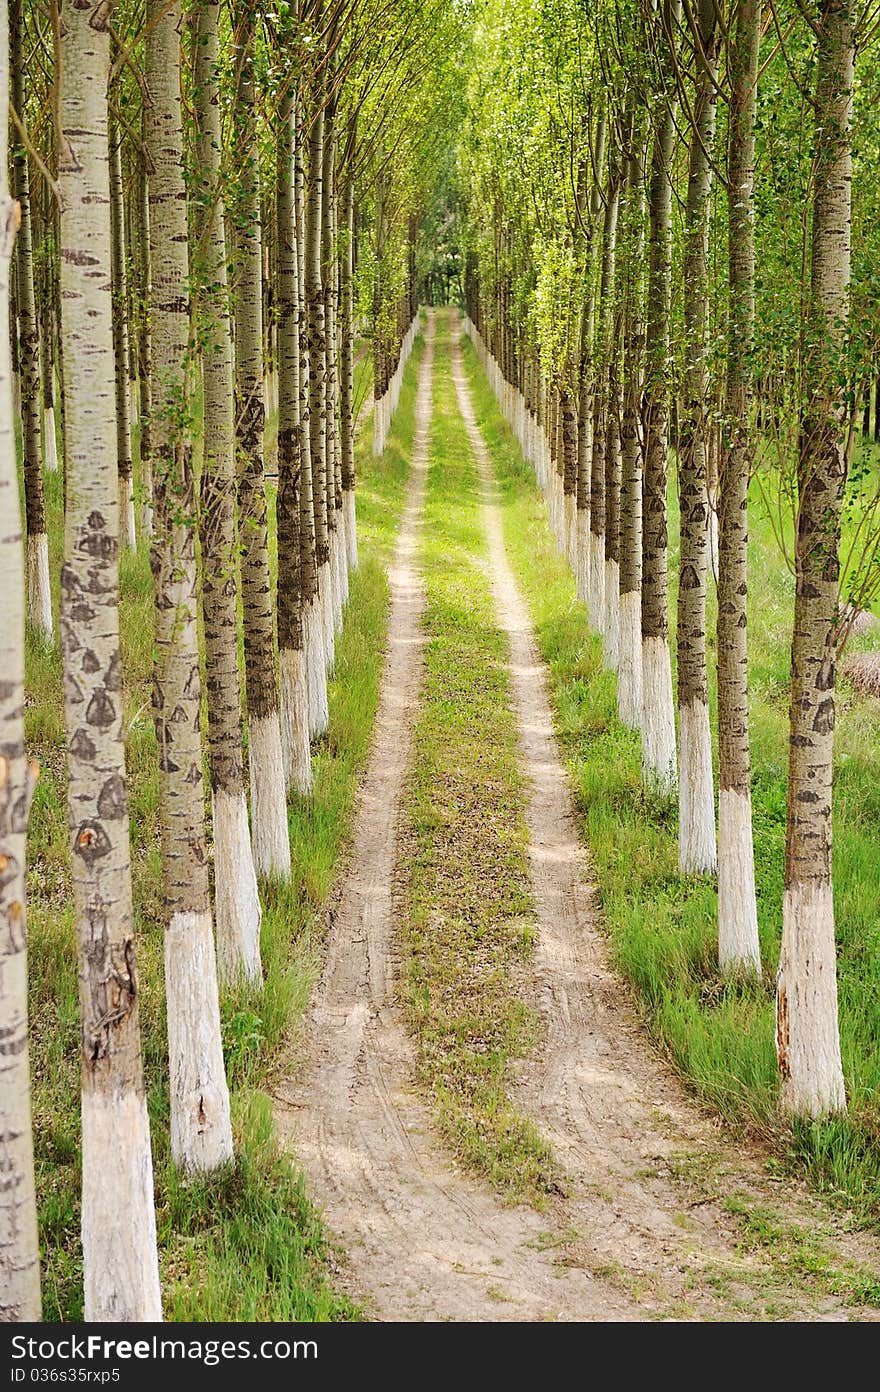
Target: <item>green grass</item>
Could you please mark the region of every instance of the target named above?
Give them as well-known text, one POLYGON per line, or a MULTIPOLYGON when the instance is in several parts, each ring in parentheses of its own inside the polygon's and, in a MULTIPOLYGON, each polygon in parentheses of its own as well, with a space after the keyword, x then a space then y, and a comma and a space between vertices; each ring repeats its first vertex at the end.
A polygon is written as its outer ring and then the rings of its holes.
POLYGON ((487 569, 477 473, 459 413, 449 367, 448 317, 439 320, 429 475, 422 553, 427 602, 422 624, 426 637, 424 686, 415 726, 413 761, 404 802, 400 840, 404 911, 401 916, 405 951, 404 994, 410 1023, 416 1035, 420 1075, 431 1095, 441 1131, 463 1161, 513 1198, 539 1198, 552 1184, 552 1162, 546 1143, 510 1101, 507 1088, 511 1060, 531 1050, 538 1038, 537 1016, 523 1003, 521 989, 533 947, 534 917, 529 881, 524 803, 508 670, 509 650, 506 635, 498 629, 487 569))
MULTIPOLYGON (((383 660, 388 610, 387 564, 399 523, 411 449, 416 351, 385 454, 378 462, 359 441, 358 521, 361 565, 352 577, 351 596, 330 690, 330 727, 314 751, 314 796, 289 806, 293 875, 290 887, 264 889, 262 933, 264 991, 231 993, 222 1000, 225 1055, 231 1089, 237 1160, 233 1169, 211 1177, 184 1183, 170 1161, 166 1040, 164 1015, 156 747, 149 707, 153 620, 152 586, 146 546, 121 561, 121 610, 134 892, 136 906, 144 1056, 153 1141, 157 1211, 165 1316, 172 1320, 318 1320, 358 1318, 358 1310, 333 1288, 327 1272, 328 1247, 319 1216, 306 1197, 298 1169, 278 1148, 269 1094, 273 1074, 289 1065, 297 1024, 319 967, 325 906, 348 837, 357 784, 368 753, 383 660)), ((30 1001, 36 1172, 43 1271, 44 1319, 79 1319, 82 1313, 79 1225, 79 1033, 75 949, 66 824, 66 788, 60 656, 28 635, 26 736, 42 767, 30 821, 29 856, 30 1001)), ((56 614, 63 531, 60 477, 47 479, 51 566, 56 614)))
MULTIPOLYGON (((773 983, 779 953, 784 867, 789 656, 794 584, 774 541, 772 526, 755 489, 750 520, 750 724, 753 759, 753 807, 759 922, 764 978, 753 985, 724 982, 716 969, 717 898, 712 880, 681 877, 677 864, 677 810, 675 804, 646 798, 641 788, 639 738, 616 719, 615 678, 602 669, 600 643, 589 635, 586 611, 575 599, 573 579, 554 545, 533 476, 505 424, 469 343, 465 358, 479 419, 500 479, 505 535, 512 564, 527 601, 550 677, 556 727, 573 786, 582 835, 589 847, 614 960, 635 988, 651 1030, 698 1095, 734 1124, 762 1134, 785 1162, 870 1221, 880 1221, 880 837, 880 702, 854 699, 844 683, 840 693, 834 789, 835 891, 842 1046, 850 1109, 846 1119, 789 1127, 777 1111, 773 983)), ((677 573, 677 508, 673 487, 670 502, 670 574, 677 573)), ((710 667, 714 665, 714 592, 709 605, 710 667)), ((675 583, 669 602, 674 631, 675 583)))

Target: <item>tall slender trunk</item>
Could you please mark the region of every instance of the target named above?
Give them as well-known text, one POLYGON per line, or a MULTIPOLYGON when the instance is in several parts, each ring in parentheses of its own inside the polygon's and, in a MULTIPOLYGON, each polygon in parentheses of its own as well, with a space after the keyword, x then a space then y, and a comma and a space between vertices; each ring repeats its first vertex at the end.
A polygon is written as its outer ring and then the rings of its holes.
POLYGON ((204 626, 209 756, 212 796, 217 953, 221 980, 231 982, 241 977, 261 987, 260 927, 261 913, 247 809, 241 715, 241 689, 238 650, 238 598, 235 517, 236 472, 235 465, 234 373, 227 275, 225 209, 222 190, 218 31, 220 0, 200 0, 195 20, 193 101, 196 126, 196 164, 194 173, 192 278, 196 293, 198 332, 203 364, 204 416, 200 519, 202 603, 204 626))
POLYGON ((679 867, 683 874, 714 874, 716 863, 714 792, 706 662, 706 599, 708 560, 708 512, 707 463, 710 428, 708 354, 709 285, 709 233, 711 169, 717 101, 716 75, 719 38, 715 0, 702 0, 690 22, 694 32, 695 85, 685 221, 684 281, 686 288, 684 301, 686 369, 682 436, 679 467, 680 543, 677 638, 677 666, 680 754, 679 779, 679 867))
POLYGON ((136 545, 129 382, 129 326, 122 163, 122 133, 112 116, 109 124, 112 255, 113 319, 117 445, 120 503, 120 544, 130 548, 136 545))
POLYGON ((354 351, 354 278, 353 269, 354 227, 354 182, 350 177, 346 183, 343 202, 344 214, 344 229, 340 251, 340 286, 341 308, 340 330, 341 350, 340 403, 341 427, 341 476, 348 565, 349 571, 358 567, 355 497, 354 351))
POLYGON ((748 486, 755 448, 752 422, 755 259, 754 230, 754 127, 762 10, 761 0, 737 0, 731 31, 728 178, 728 241, 730 297, 724 438, 719 451, 717 621, 719 783, 718 860, 718 929, 719 965, 724 972, 760 974, 761 967, 756 902, 750 779, 750 753, 748 720, 747 597, 748 486))
POLYGON ((339 433, 337 421, 338 393, 335 272, 337 263, 335 239, 335 176, 336 120, 335 101, 331 100, 326 107, 323 152, 322 195, 322 242, 321 259, 325 330, 325 424, 326 502, 328 540, 328 575, 326 624, 336 632, 342 624, 342 583, 340 565, 345 563, 344 546, 340 556, 341 488, 337 506, 337 480, 339 433))
MULTIPOLYGON (((591 627, 598 627, 590 587, 592 444, 594 374, 595 280, 596 229, 602 206, 600 187, 606 136, 606 122, 601 118, 597 125, 592 162, 593 180, 588 213, 585 206, 581 215, 587 218, 582 253, 584 292, 581 317, 577 431, 578 451, 576 496, 578 548, 576 583, 578 598, 588 604, 591 627)), ((585 160, 580 177, 585 185, 587 166, 585 160)), ((585 203, 585 194, 581 194, 581 202, 585 203)))
POLYGON ((10 87, 9 15, 7 5, 0 6, 0 614, 0 669, 4 675, 0 688, 0 1039, 0 1133, 4 1137, 3 1182, 0 1186, 0 1321, 33 1322, 41 1319, 40 1272, 34 1176, 28 1036, 28 993, 25 910, 26 898, 25 862, 27 822, 37 769, 28 763, 24 739, 25 619, 24 554, 17 469, 9 315, 9 287, 19 210, 9 191, 7 141, 10 87))
POLYGON ((590 609, 593 625, 598 633, 604 633, 605 617, 605 534, 606 524, 605 463, 608 363, 611 323, 611 299, 614 274, 619 187, 615 156, 609 160, 608 182, 604 209, 600 284, 593 356, 593 378, 591 444, 590 519, 590 577, 589 581, 590 609))
POLYGON ((832 780, 835 668, 839 620, 838 584, 841 513, 847 468, 846 342, 851 254, 851 123, 855 54, 850 0, 820 0, 816 6, 817 48, 811 259, 803 370, 804 398, 799 459, 795 613, 793 634, 786 862, 782 945, 777 987, 777 1047, 782 1103, 786 1111, 816 1117, 846 1108, 839 1037, 832 871, 832 780))
POLYGON ((296 220, 295 157, 297 114, 292 81, 287 83, 278 114, 276 193, 277 198, 279 383, 277 528, 278 544, 277 610, 281 696, 281 726, 286 788, 307 795, 313 787, 309 738, 309 698, 304 636, 300 534, 301 444, 300 409, 300 299, 296 220))
POLYGON ((309 695, 309 732, 313 737, 323 734, 328 724, 327 678, 317 560, 311 450, 311 374, 309 340, 309 311, 306 287, 307 243, 306 180, 304 161, 307 141, 304 126, 305 104, 300 93, 297 109, 294 156, 294 181, 298 283, 300 504, 299 523, 300 570, 307 686, 309 695))
MULTIPOLYGON (((318 602, 322 616, 325 663, 328 671, 332 670, 334 654, 334 627, 327 619, 332 593, 329 566, 330 558, 327 513, 326 350, 325 307, 321 274, 324 124, 323 93, 320 87, 314 92, 309 137, 308 200, 305 240, 305 288, 308 322, 310 455, 318 584, 318 602)), ((323 734, 326 727, 313 727, 313 734, 323 734)))
POLYGON ((617 665, 618 641, 617 619, 618 613, 619 579, 617 554, 618 542, 620 470, 619 447, 619 426, 612 399, 612 386, 616 378, 613 362, 615 353, 616 246, 623 172, 620 150, 614 150, 609 166, 609 178, 603 230, 598 337, 597 388, 594 397, 593 435, 593 474, 601 473, 603 527, 597 538, 596 553, 590 556, 595 565, 595 598, 603 640, 604 665, 613 671, 617 665))
POLYGON ((142 526, 145 535, 150 539, 153 534, 152 430, 151 426, 153 381, 152 332, 150 313, 151 287, 150 252, 150 214, 149 181, 145 158, 141 154, 138 171, 138 193, 140 217, 140 308, 138 342, 139 422, 139 448, 140 486, 143 498, 142 526))
POLYGON ((68 756, 68 818, 77 938, 81 1033, 82 1125, 82 1229, 86 1320, 130 1322, 162 1319, 149 1128, 141 1055, 124 740, 123 677, 119 630, 120 504, 114 376, 113 304, 109 277, 112 255, 107 89, 110 59, 109 6, 96 0, 66 14, 61 43, 61 146, 59 154, 62 335, 63 339, 67 489, 64 560, 61 581, 61 627, 68 756))
POLYGON ((58 469, 55 378, 56 348, 58 329, 58 285, 57 244, 54 196, 46 189, 43 199, 38 198, 33 204, 35 240, 40 252, 40 286, 38 297, 40 326, 41 374, 43 410, 43 465, 46 473, 56 473, 58 469))
POLYGON ((667 538, 667 462, 670 380, 671 224, 672 199, 671 168, 676 111, 673 45, 680 21, 681 0, 662 0, 664 34, 659 40, 662 69, 656 100, 663 105, 654 137, 649 202, 648 289, 643 410, 644 465, 643 478, 642 647, 643 666, 642 767, 644 782, 662 792, 672 792, 676 782, 676 739, 668 631, 667 538))
MULTIPOLYGON (((49 642, 54 639, 42 465, 39 326, 36 308, 28 156, 24 143, 17 134, 13 149, 14 192, 20 207, 20 224, 15 245, 17 260, 17 291, 20 399, 27 538, 27 575, 28 619, 33 629, 49 642)), ((25 0, 10 0, 12 102, 23 121, 25 113, 25 77, 24 44, 25 0)))
POLYGON ((642 463, 639 414, 642 393, 645 193, 644 176, 647 145, 644 114, 634 120, 627 162, 626 216, 624 225, 623 288, 623 394, 621 424, 621 481, 619 515, 619 639, 617 705, 619 719, 630 728, 640 729, 642 712, 641 572, 642 520, 642 463))
POLYGON ((268 517, 264 470, 264 429, 265 425, 262 306, 262 242, 260 212, 259 147, 253 69, 256 34, 254 10, 243 2, 236 9, 236 28, 240 50, 240 67, 235 106, 236 154, 240 191, 236 213, 236 275, 235 322, 237 434, 239 462, 239 535, 242 552, 242 583, 253 849, 258 874, 288 880, 291 867, 274 645, 274 621, 268 547, 268 517))
POLYGON ((165 924, 165 966, 171 1090, 171 1145, 174 1162, 187 1171, 212 1170, 233 1159, 228 1090, 222 1049, 216 963, 206 849, 200 721, 201 685, 198 643, 195 544, 195 494, 189 429, 189 278, 186 195, 184 182, 180 79, 181 0, 148 0, 146 53, 147 143, 154 170, 150 180, 151 320, 154 352, 153 441, 155 532, 151 562, 156 592, 156 649, 153 706, 159 752, 165 924))

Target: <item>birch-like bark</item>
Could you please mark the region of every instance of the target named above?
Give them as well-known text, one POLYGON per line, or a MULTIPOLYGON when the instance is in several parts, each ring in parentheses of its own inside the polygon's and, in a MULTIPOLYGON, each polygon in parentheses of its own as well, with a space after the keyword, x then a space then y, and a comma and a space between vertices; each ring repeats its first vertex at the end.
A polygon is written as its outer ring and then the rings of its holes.
POLYGON ((0 5, 0 613, 0 847, 0 1039, 0 1131, 3 1137, 3 1182, 0 1186, 0 1322, 35 1322, 41 1319, 40 1275, 30 1098, 25 862, 27 822, 37 769, 28 764, 24 739, 25 580, 23 539, 16 450, 10 335, 10 275, 20 211, 9 190, 7 136, 9 125, 10 59, 8 7, 0 5))
POLYGON ((144 156, 140 155, 138 171, 138 188, 140 235, 139 253, 140 265, 140 304, 138 346, 139 424, 139 448, 140 486, 143 499, 142 510, 142 526, 144 534, 151 539, 153 534, 152 433, 152 397, 153 385, 152 332, 149 307, 151 298, 149 177, 144 156))
POLYGON ((798 465, 795 616, 792 649, 786 873, 781 954, 777 985, 777 1049, 783 1108, 812 1118, 844 1110, 846 1103, 840 1051, 832 873, 832 781, 835 669, 839 621, 839 551, 842 503, 847 471, 848 414, 845 361, 851 253, 852 111, 855 51, 850 0, 819 0, 815 7, 817 45, 811 258, 803 375, 805 394, 798 465))
POLYGON ((616 253, 616 235, 620 187, 620 170, 617 152, 612 150, 609 160, 608 181, 605 200, 601 249, 601 269, 598 308, 593 359, 593 384, 591 439, 590 525, 590 609, 596 631, 603 634, 606 620, 605 591, 606 531, 606 436, 608 401, 608 374, 613 324, 613 293, 616 253))
POLYGON ((340 328, 341 350, 340 399, 341 431, 341 475, 348 567, 350 572, 358 567, 355 495, 354 353, 354 290, 353 259, 354 237, 354 183, 350 178, 346 183, 343 201, 344 230, 340 250, 340 275, 341 309, 340 328))
MULTIPOLYGON (((325 415, 326 503, 329 584, 326 591, 325 624, 335 633, 340 629, 342 618, 342 590, 340 574, 340 539, 339 524, 342 519, 340 487, 337 507, 337 482, 339 433, 337 422, 338 394, 335 271, 337 262, 335 240, 335 177, 336 117, 335 100, 330 100, 325 111, 323 154, 321 240, 321 274, 324 305, 325 341, 324 411, 325 415)), ((332 82, 332 68, 329 77, 332 82)))
POLYGON ((184 184, 180 78, 180 37, 183 22, 181 0, 148 0, 146 52, 146 136, 154 172, 150 179, 151 321, 154 353, 153 444, 155 535, 151 561, 156 592, 156 649, 153 706, 159 752, 165 924, 165 964, 171 1095, 171 1145, 174 1162, 186 1171, 212 1170, 232 1160, 233 1151, 228 1094, 221 1039, 219 1000, 206 848, 200 720, 201 684, 198 643, 195 544, 195 490, 189 439, 189 278, 186 193, 184 184))
MULTIPOLYGON (((600 187, 606 136, 606 122, 601 118, 597 125, 592 164, 593 180, 582 252, 584 291, 580 330, 580 346, 577 435, 578 450, 576 499, 578 549, 576 581, 578 599, 588 604, 591 627, 598 628, 598 618, 594 611, 590 582, 592 449, 594 373, 595 286, 596 229, 602 206, 600 187)), ((585 162, 581 172, 581 179, 585 184, 587 166, 585 162)), ((586 202, 582 193, 581 202, 586 202)))
POLYGON ((209 754, 213 812, 217 954, 221 982, 243 979, 262 987, 260 947, 261 912, 247 811, 241 715, 241 686, 238 650, 238 598, 235 517, 236 474, 235 465, 234 370, 227 274, 225 211, 222 187, 218 33, 220 0, 199 0, 194 36, 193 95, 196 129, 196 162, 194 174, 192 279, 196 289, 199 343, 202 351, 204 400, 204 447, 201 480, 200 530, 209 754))
POLYGON ((628 155, 624 255, 623 397, 621 423, 621 480, 619 518, 619 640, 617 706, 619 720, 632 729, 641 729, 642 712, 641 573, 642 522, 642 457, 639 420, 642 388, 644 317, 643 313, 645 198, 644 174, 647 143, 643 118, 637 118, 633 125, 632 144, 628 155))
POLYGON ((717 618, 719 799, 718 846, 718 931, 719 965, 724 972, 759 974, 761 969, 756 900, 750 781, 750 753, 748 716, 747 597, 748 487, 755 446, 752 420, 755 262, 754 219, 754 127, 762 10, 761 0, 738 0, 731 25, 728 175, 728 250, 730 295, 724 436, 719 456, 717 618))
MULTIPOLYGON (((25 145, 16 130, 13 152, 14 192, 20 207, 20 224, 15 245, 17 264, 16 288, 17 292, 20 402, 27 539, 27 576, 28 618, 31 626, 46 642, 54 639, 49 570, 48 542, 42 469, 40 354, 39 329, 35 298, 33 244, 28 157, 25 145)), ((10 21, 12 101, 22 121, 25 113, 24 0, 10 0, 10 21)))
POLYGON ((162 1319, 149 1130, 141 1056, 124 739, 123 677, 119 629, 120 504, 113 333, 111 176, 109 167, 107 87, 110 61, 110 6, 103 0, 93 2, 66 12, 61 42, 59 182, 60 186, 61 314, 67 490, 60 623, 68 752, 68 819, 77 939, 81 1032, 82 1120, 82 1229, 86 1320, 129 1322, 162 1319))
POLYGON ((661 71, 657 100, 663 105, 653 141, 649 202, 648 285, 643 408, 644 465, 643 470, 643 544, 641 606, 643 674, 642 709, 642 770, 644 783, 668 794, 676 785, 676 740, 668 630, 667 531, 667 456, 671 364, 670 353, 672 162, 676 109, 673 44, 680 25, 681 0, 663 0, 663 33, 659 40, 661 71))
POLYGON ((314 518, 316 563, 318 575, 318 600, 323 618, 324 657, 328 672, 332 671, 334 656, 334 629, 327 622, 330 595, 329 546, 327 510, 326 395, 326 341, 325 308, 321 272, 322 240, 324 117, 322 90, 319 85, 314 93, 309 136, 308 186, 305 243, 305 288, 308 323, 310 457, 314 518))
POLYGON ((708 354, 709 289, 709 234, 711 171, 717 101, 717 59, 720 37, 715 0, 701 0, 693 17, 695 80, 685 224, 684 275, 686 290, 684 301, 686 371, 682 437, 679 468, 680 548, 677 620, 677 667, 680 753, 679 776, 679 868, 683 874, 712 874, 716 868, 715 811, 706 658, 706 601, 708 562, 708 510, 707 465, 710 428, 708 354))
POLYGON ((118 465, 120 502, 120 544, 132 549, 136 544, 129 381, 129 326, 122 163, 122 133, 111 115, 109 131, 112 250, 113 321, 118 465))
POLYGON ((258 130, 253 69, 257 19, 251 6, 243 2, 236 10, 236 30, 241 53, 235 105, 235 143, 239 196, 236 211, 236 270, 235 327, 237 424, 239 492, 239 537, 242 550, 242 577, 253 850, 258 875, 288 880, 291 868, 274 643, 274 620, 268 546, 268 516, 264 470, 264 440, 265 418, 263 358, 262 243, 258 130))
POLYGON ((308 245, 307 234, 306 185, 304 158, 307 141, 304 126, 305 102, 300 98, 297 113, 298 119, 295 132, 294 171, 299 309, 299 391, 300 515, 299 538, 301 569, 301 585, 307 684, 309 695, 309 730, 312 737, 320 737, 328 727, 327 666, 324 654, 324 641, 316 546, 314 493, 312 475, 311 434, 311 359, 309 343, 309 304, 306 286, 308 245))
POLYGON ((309 696, 305 650, 300 533, 301 447, 300 416, 300 296, 296 220, 295 155, 297 116, 292 79, 282 95, 278 117, 276 187, 278 247, 278 329, 279 379, 277 531, 278 548, 277 608, 281 702, 281 727, 286 789, 307 795, 313 788, 309 736, 309 696))

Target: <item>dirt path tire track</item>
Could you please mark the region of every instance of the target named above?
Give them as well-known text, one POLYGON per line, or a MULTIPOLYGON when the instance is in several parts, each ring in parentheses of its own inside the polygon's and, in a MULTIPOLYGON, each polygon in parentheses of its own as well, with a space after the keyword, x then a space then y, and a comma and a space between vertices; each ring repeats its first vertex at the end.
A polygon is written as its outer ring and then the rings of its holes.
MULTIPOLYGON (((392 895, 396 854, 395 836, 422 676, 420 621, 425 599, 416 561, 429 458, 435 323, 430 311, 418 383, 413 466, 390 581, 389 639, 372 750, 353 830, 353 853, 328 937, 325 968, 306 1021, 303 1068, 278 1094, 278 1121, 345 1251, 344 1280, 372 1316, 384 1320, 639 1320, 666 1314, 714 1318, 750 1318, 745 1309, 732 1311, 710 1293, 694 1298, 689 1278, 714 1264, 744 1266, 734 1230, 720 1206, 672 1176, 673 1156, 717 1140, 639 1033, 624 990, 604 964, 604 947, 593 925, 566 781, 555 745, 543 678, 526 613, 506 561, 486 451, 474 421, 455 328, 453 364, 460 406, 484 479, 487 530, 500 619, 508 631, 524 762, 532 787, 528 814, 541 937, 536 968, 548 1039, 542 1056, 522 1068, 516 1097, 548 1133, 570 1178, 570 1194, 547 1213, 503 1205, 491 1192, 459 1171, 436 1141, 427 1107, 416 1088, 414 1051, 396 1002, 392 895)), ((833 1301, 824 1310, 809 1309, 807 1318, 848 1318, 833 1301)))
MULTIPOLYGON (((453 326, 452 369, 459 407, 480 472, 491 578, 499 625, 508 635, 513 696, 523 766, 529 787, 527 819, 532 882, 538 921, 536 1002, 546 1030, 542 1053, 521 1066, 512 1096, 548 1138, 568 1177, 566 1200, 557 1207, 560 1230, 576 1233, 568 1252, 594 1270, 614 1267, 629 1289, 644 1290, 647 1307, 692 1311, 703 1318, 748 1318, 749 1304, 763 1305, 746 1284, 750 1266, 757 1277, 763 1263, 742 1253, 742 1231, 725 1206, 725 1196, 737 1194, 779 1202, 755 1166, 725 1150, 717 1128, 686 1098, 680 1082, 646 1041, 626 988, 608 964, 608 948, 597 928, 586 860, 578 834, 570 789, 555 739, 544 670, 527 610, 507 559, 495 476, 475 415, 462 361, 460 324, 453 326), (687 1177, 701 1168, 687 1161, 696 1155, 712 1162, 714 1199, 687 1177), (726 1290, 720 1299, 700 1280, 701 1273, 722 1276, 726 1290)), ((855 1313, 834 1299, 811 1300, 796 1290, 776 1289, 773 1298, 790 1305, 793 1318, 848 1319, 855 1313)), ((793 1221, 829 1220, 829 1212, 795 1184, 793 1221)), ((857 1239, 841 1259, 876 1262, 875 1244, 857 1239)))
POLYGON ((527 1208, 503 1208, 492 1194, 456 1171, 433 1137, 428 1110, 414 1088, 414 1054, 394 999, 392 899, 396 827, 422 673, 420 619, 425 599, 416 564, 419 525, 426 489, 432 398, 434 320, 430 312, 418 386, 413 466, 390 582, 389 648, 383 675, 373 746, 354 829, 352 858, 329 937, 325 969, 308 1016, 304 1074, 279 1089, 279 1116, 333 1229, 349 1253, 349 1283, 371 1313, 383 1320, 471 1320, 639 1317, 634 1303, 581 1271, 559 1269, 554 1250, 545 1250, 546 1219, 527 1208))

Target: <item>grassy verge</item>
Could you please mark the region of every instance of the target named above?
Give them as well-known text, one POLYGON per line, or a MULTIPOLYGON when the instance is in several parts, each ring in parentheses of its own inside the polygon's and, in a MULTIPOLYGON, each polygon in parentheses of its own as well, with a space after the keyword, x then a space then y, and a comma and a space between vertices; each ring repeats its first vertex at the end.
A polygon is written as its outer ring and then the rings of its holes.
MULTIPOLYGON (((145 1064, 151 1117, 165 1316, 171 1320, 317 1320, 357 1318, 357 1310, 328 1281, 326 1241, 319 1218, 306 1197, 297 1168, 277 1147, 267 1087, 289 1055, 290 1041, 319 966, 325 904, 347 839, 358 779, 365 763, 377 704, 388 612, 387 564, 400 518, 412 438, 415 353, 384 457, 372 461, 365 441, 359 445, 358 519, 361 565, 352 578, 351 597, 330 692, 330 731, 314 751, 315 795, 289 807, 294 878, 288 888, 265 890, 262 944, 265 984, 261 994, 241 992, 222 1001, 226 1062, 232 1093, 237 1162, 229 1173, 183 1183, 170 1162, 163 979, 156 749, 149 708, 153 616, 151 579, 146 548, 123 558, 121 623, 126 684, 127 753, 145 1064)), ((79 1237, 79 1032, 74 934, 66 830, 66 786, 60 656, 28 637, 27 739, 43 767, 29 827, 30 1012, 32 1021, 34 1126, 43 1267, 44 1319, 81 1319, 81 1255, 79 1237)), ((48 479, 49 528, 56 609, 63 529, 60 478, 48 479)))
POLYGON ((551 1163, 546 1144, 509 1101, 506 1085, 510 1061, 535 1045, 538 1023, 519 993, 533 941, 534 919, 529 887, 524 800, 510 700, 507 639, 498 628, 486 568, 486 549, 481 525, 478 478, 456 402, 449 367, 448 324, 440 318, 428 489, 422 553, 427 602, 424 618, 426 672, 403 811, 400 844, 405 959, 404 992, 409 1019, 417 1039, 420 1073, 433 1098, 441 1130, 463 1160, 510 1196, 535 1198, 549 1186, 551 1163))
MULTIPOLYGON (((788 666, 794 587, 774 540, 771 522, 755 492, 751 517, 750 692, 756 873, 764 980, 753 987, 724 983, 716 971, 717 899, 713 881, 679 876, 677 865, 677 811, 674 803, 647 802, 640 787, 640 739, 616 720, 615 678, 602 670, 600 643, 589 635, 585 610, 575 600, 573 579, 555 548, 534 480, 498 409, 469 343, 466 359, 478 416, 500 478, 506 543, 549 669, 557 729, 575 793, 582 834, 589 846, 615 962, 636 988, 652 1030, 698 1095, 735 1123, 761 1132, 774 1145, 774 1164, 793 1165, 868 1220, 880 1219, 880 1056, 876 1047, 880 1018, 880 702, 852 701, 844 687, 839 712, 834 803, 836 904, 842 1045, 850 1105, 848 1118, 820 1125, 783 1126, 777 1111, 773 986, 781 932, 786 800, 788 666)), ((677 572, 677 512, 674 496, 670 505, 671 575, 677 572)), ((715 624, 714 594, 710 595, 710 635, 715 624)))

